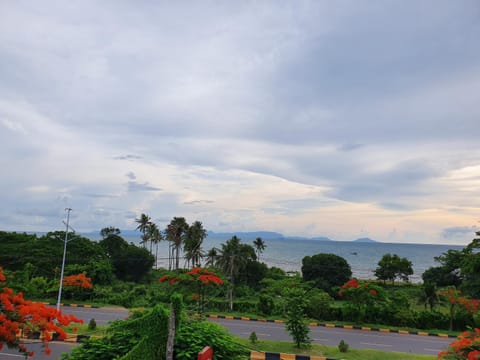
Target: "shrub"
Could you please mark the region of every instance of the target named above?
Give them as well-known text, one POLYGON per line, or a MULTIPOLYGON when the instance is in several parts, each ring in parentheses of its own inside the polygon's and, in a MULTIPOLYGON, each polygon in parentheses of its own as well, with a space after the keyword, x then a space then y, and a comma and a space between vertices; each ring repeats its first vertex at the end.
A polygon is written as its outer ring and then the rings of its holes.
POLYGON ((176 334, 175 339, 175 359, 179 360, 194 359, 207 343, 214 349, 215 359, 220 360, 231 360, 244 359, 248 354, 248 349, 237 343, 233 337, 220 325, 197 319, 183 322, 176 334))
POLYGON ((90 320, 88 324, 88 330, 95 330, 97 326, 97 324, 94 318, 90 319, 90 320))
POLYGON ((345 353, 348 351, 349 345, 342 339, 338 345, 338 348, 340 352, 345 353))
POLYGON ((250 343, 253 344, 257 343, 258 339, 255 331, 254 331, 250 334, 249 339, 250 343))
POLYGON ((259 297, 258 307, 258 311, 262 314, 267 316, 272 314, 275 306, 273 297, 263 294, 259 297))
POLYGON ((319 320, 328 320, 332 318, 330 308, 333 300, 329 294, 320 290, 319 292, 313 294, 308 300, 306 308, 306 312, 307 316, 319 320))

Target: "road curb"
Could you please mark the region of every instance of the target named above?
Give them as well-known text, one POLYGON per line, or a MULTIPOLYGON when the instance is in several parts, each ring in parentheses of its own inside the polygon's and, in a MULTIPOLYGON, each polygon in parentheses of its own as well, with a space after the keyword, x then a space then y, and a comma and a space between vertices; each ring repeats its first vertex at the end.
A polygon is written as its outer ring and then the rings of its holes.
MULTIPOLYGON (((415 331, 403 330, 384 328, 375 328, 362 326, 352 325, 341 325, 329 323, 312 322, 307 325, 314 326, 332 328, 343 328, 343 329, 381 332, 386 333, 396 333, 406 335, 431 336, 435 337, 450 338, 457 338, 457 336, 455 335, 440 333, 432 333, 420 331, 415 331)), ((214 318, 230 320, 257 321, 261 322, 280 323, 284 323, 284 320, 277 320, 257 318, 242 317, 225 315, 209 314, 204 315, 208 318, 214 318)))
POLYGON ((261 352, 259 351, 250 351, 250 360, 337 360, 339 359, 315 355, 304 355, 284 353, 261 352))
MULTIPOLYGON (((61 303, 60 306, 66 307, 70 307, 87 308, 101 308, 98 306, 91 305, 85 304, 65 303, 61 303)), ((52 306, 56 306, 57 305, 56 303, 44 302, 43 303, 43 304, 52 306)))

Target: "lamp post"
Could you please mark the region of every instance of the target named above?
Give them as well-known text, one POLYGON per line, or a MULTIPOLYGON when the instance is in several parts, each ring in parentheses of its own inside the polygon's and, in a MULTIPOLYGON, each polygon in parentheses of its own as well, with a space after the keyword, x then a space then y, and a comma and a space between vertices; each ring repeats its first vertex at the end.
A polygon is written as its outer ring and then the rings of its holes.
POLYGON ((65 210, 67 213, 66 231, 65 232, 64 247, 62 263, 60 280, 58 296, 56 308, 58 312, 60 309, 62 290, 65 263, 66 255, 66 251, 68 239, 69 223, 70 212, 73 210, 70 208, 66 208, 65 210))

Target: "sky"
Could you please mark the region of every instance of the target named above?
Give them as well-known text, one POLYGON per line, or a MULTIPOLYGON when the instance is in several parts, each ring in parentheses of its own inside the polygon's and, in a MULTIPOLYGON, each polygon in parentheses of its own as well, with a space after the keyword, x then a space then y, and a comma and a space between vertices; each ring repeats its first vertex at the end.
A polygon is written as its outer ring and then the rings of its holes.
POLYGON ((217 232, 274 231, 286 235, 351 240, 365 236, 382 242, 407 243, 468 244, 480 227, 480 4, 477 0, 367 1, 120 1, 20 1, 0 0, 0 231, 51 231, 64 229, 65 208, 72 208, 70 224, 77 231, 96 231, 107 226, 133 230, 141 213, 146 213, 162 228, 175 216, 184 216, 189 223, 199 219, 206 229, 217 232))

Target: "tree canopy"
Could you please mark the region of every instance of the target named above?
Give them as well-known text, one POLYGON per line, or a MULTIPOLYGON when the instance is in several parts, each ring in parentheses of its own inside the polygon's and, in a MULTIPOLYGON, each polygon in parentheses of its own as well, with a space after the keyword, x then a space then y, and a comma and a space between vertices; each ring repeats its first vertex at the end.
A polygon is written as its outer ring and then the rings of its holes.
POLYGON ((335 254, 320 253, 312 256, 307 256, 302 259, 302 268, 301 268, 303 279, 307 281, 313 281, 316 287, 320 288, 326 291, 330 291, 333 286, 340 286, 349 280, 352 275, 351 267, 345 259, 335 254))
POLYGON ((383 255, 383 256, 378 263, 378 267, 374 271, 375 276, 380 280, 386 281, 388 280, 393 282, 398 278, 404 281, 408 281, 409 276, 413 274, 412 262, 405 258, 401 258, 396 254, 388 254, 383 255))

